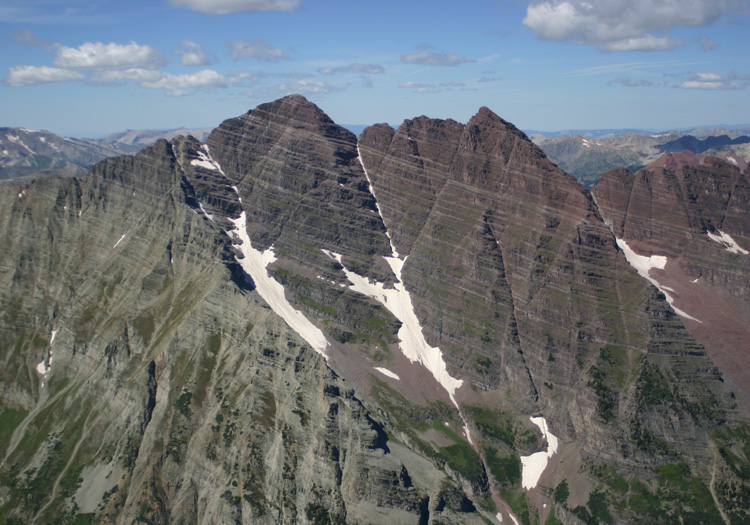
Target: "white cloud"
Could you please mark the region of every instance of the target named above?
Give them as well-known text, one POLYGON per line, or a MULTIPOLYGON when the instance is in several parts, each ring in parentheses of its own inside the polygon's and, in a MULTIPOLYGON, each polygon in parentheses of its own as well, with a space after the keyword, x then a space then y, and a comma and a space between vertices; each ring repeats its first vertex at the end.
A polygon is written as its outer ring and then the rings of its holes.
POLYGON ((659 50, 672 49, 682 42, 670 39, 666 32, 675 27, 703 27, 714 23, 722 13, 729 12, 742 3, 730 0, 535 0, 527 9, 527 16, 522 20, 540 39, 552 41, 570 41, 578 44, 598 46, 602 51, 659 50), (660 36, 651 33, 656 31, 660 36))
POLYGON ((212 64, 213 60, 200 44, 187 40, 181 42, 182 49, 178 49, 174 52, 179 55, 181 59, 181 64, 187 66, 204 66, 212 64))
POLYGON ((447 66, 454 66, 465 63, 472 63, 476 60, 466 57, 460 58, 456 55, 457 54, 423 50, 423 51, 400 56, 402 61, 408 63, 412 63, 424 65, 447 66))
POLYGON ((325 82, 309 80, 297 80, 299 81, 279 84, 275 86, 266 87, 255 92, 248 93, 248 95, 266 99, 276 98, 292 94, 313 95, 323 95, 342 91, 342 90, 325 82))
POLYGON ((663 37, 657 37, 651 34, 644 35, 644 36, 619 40, 602 44, 598 47, 603 51, 660 51, 671 50, 684 45, 684 40, 674 40, 667 36, 663 37))
POLYGON ((306 80, 300 80, 292 83, 284 83, 277 86, 278 90, 283 92, 287 95, 296 93, 301 94, 324 94, 337 92, 341 90, 325 82, 306 80))
POLYGON ((93 83, 115 83, 121 81, 132 81, 145 88, 152 89, 164 89, 169 95, 176 96, 186 95, 187 90, 224 88, 229 84, 235 84, 248 80, 251 75, 244 73, 233 74, 226 77, 213 70, 207 69, 192 73, 176 75, 162 72, 152 69, 132 68, 123 70, 109 70, 102 72, 95 78, 93 83))
POLYGON ((720 90, 726 90, 743 89, 748 87, 750 78, 746 75, 739 75, 734 72, 730 73, 727 78, 719 74, 711 72, 699 72, 680 84, 679 87, 687 89, 720 90))
POLYGON ((326 67, 318 69, 319 74, 330 75, 338 73, 350 73, 373 74, 381 74, 385 72, 385 69, 380 65, 357 63, 349 64, 351 65, 332 68, 330 67, 326 67))
POLYGON ((103 71, 98 75, 97 80, 106 83, 110 83, 125 80, 133 81, 138 83, 149 82, 155 82, 162 78, 163 73, 154 69, 140 68, 131 68, 127 69, 115 69, 103 71))
POLYGON ((169 5, 188 8, 203 14, 214 15, 221 15, 240 12, 285 11, 292 11, 300 8, 302 4, 300 0, 169 0, 169 5))
POLYGON ((164 72, 158 80, 146 81, 139 82, 142 87, 156 89, 165 89, 170 95, 177 96, 184 95, 187 89, 209 89, 221 87, 225 87, 227 83, 226 77, 213 70, 202 70, 197 72, 188 74, 175 75, 164 72))
POLYGON ((259 38, 251 43, 244 41, 234 41, 227 44, 231 52, 232 57, 237 60, 243 60, 251 58, 267 62, 275 62, 284 59, 289 59, 288 55, 280 49, 267 44, 262 38, 259 38))
POLYGON ((16 87, 45 83, 73 81, 84 79, 83 75, 75 71, 61 68, 46 66, 15 66, 10 69, 8 76, 5 81, 8 85, 16 87))
POLYGON ((76 48, 72 48, 61 45, 55 46, 56 57, 54 61, 54 65, 61 68, 78 69, 134 68, 158 67, 167 63, 163 55, 150 46, 137 44, 133 42, 124 45, 113 43, 106 44, 99 42, 87 42, 76 48))

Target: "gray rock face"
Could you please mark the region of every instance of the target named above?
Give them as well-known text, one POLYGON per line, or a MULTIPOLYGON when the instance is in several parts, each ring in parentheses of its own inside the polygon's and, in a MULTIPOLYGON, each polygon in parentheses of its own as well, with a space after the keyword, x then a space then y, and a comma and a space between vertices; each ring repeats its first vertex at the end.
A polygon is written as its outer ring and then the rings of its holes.
POLYGON ((660 294, 628 265, 588 192, 550 162, 522 133, 484 107, 467 125, 419 117, 394 130, 383 124, 366 129, 359 140, 302 97, 290 96, 223 123, 202 143, 191 137, 160 141, 133 157, 107 158, 81 179, 48 179, 0 190, 0 360, 0 517, 28 522, 81 519, 117 523, 439 523, 544 520, 624 522, 741 518, 748 429, 714 363, 660 294), (411 321, 402 310, 413 306, 426 345, 437 347, 446 369, 407 358, 403 329, 411 321), (310 339, 266 293, 268 276, 284 287, 282 296, 324 336, 326 359, 305 341, 310 339), (536 487, 522 486, 531 453, 550 449, 551 459, 536 487), (266 253, 261 274, 248 275, 250 252, 244 233, 257 253, 266 253), (529 416, 544 416, 552 435, 543 438, 529 416), (451 394, 445 379, 464 382, 451 394), (240 216, 247 222, 245 232, 234 229, 240 216))

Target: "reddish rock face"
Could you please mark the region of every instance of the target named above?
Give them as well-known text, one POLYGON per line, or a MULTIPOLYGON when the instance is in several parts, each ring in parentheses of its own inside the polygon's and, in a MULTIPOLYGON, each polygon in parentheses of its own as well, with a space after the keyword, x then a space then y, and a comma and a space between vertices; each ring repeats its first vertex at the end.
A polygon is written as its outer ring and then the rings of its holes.
MULTIPOLYGON (((603 349, 616 347, 628 355, 625 375, 637 376, 642 362, 653 360, 667 366, 709 366, 695 380, 715 384, 717 377, 698 344, 685 330, 680 319, 646 282, 636 275, 617 248, 612 233, 603 222, 589 192, 568 175, 554 166, 520 131, 484 107, 467 124, 423 118, 405 121, 396 131, 382 124, 364 130, 358 146, 387 226, 399 253, 408 255, 404 270, 404 281, 413 294, 417 311, 430 343, 442 348, 450 370, 488 392, 507 391, 503 401, 526 411, 535 406, 545 414, 554 414, 554 427, 586 448, 611 438, 599 419, 586 416, 608 404, 593 389, 592 369, 600 369, 603 349), (669 362, 671 355, 690 355, 687 361, 669 362)), ((617 411, 623 414, 634 408, 635 398, 624 392, 616 396, 617 411)), ((611 452, 618 455, 613 440, 611 452)))
POLYGON ((685 319, 686 326, 706 347, 710 355, 727 377, 739 384, 746 394, 750 392, 750 354, 747 350, 750 338, 750 257, 742 251, 750 249, 750 180, 734 163, 715 157, 685 152, 678 154, 667 154, 634 175, 626 170, 615 170, 604 175, 593 191, 603 217, 617 237, 623 239, 641 255, 667 255, 668 262, 664 270, 652 270, 652 275, 659 283, 672 289, 676 306, 697 320, 685 319), (738 245, 733 252, 727 249, 732 247, 729 238, 738 245))

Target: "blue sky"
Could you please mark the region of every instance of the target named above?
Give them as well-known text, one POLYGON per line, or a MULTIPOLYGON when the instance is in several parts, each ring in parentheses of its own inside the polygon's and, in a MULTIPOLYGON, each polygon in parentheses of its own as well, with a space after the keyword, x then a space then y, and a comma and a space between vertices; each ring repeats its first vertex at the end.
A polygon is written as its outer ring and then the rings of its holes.
POLYGON ((262 103, 290 93, 301 93, 317 104, 340 124, 392 123, 421 115, 466 121, 483 105, 523 129, 550 130, 593 128, 636 128, 662 130, 701 125, 750 123, 750 0, 410 0, 370 2, 347 0, 0 0, 0 125, 45 129, 68 136, 97 136, 130 128, 213 127, 262 103))

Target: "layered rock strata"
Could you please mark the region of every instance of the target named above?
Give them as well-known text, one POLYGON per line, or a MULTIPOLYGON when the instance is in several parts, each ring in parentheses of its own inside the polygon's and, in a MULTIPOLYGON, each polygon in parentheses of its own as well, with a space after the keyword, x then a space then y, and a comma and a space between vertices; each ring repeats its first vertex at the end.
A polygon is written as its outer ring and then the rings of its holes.
POLYGON ((3 518, 42 523, 57 517, 108 522, 431 523, 561 519, 565 521, 710 520, 741 515, 743 447, 750 434, 718 369, 663 296, 629 264, 588 191, 551 163, 520 131, 484 107, 466 124, 419 117, 395 129, 380 124, 367 129, 358 139, 301 96, 289 96, 222 123, 203 144, 190 136, 160 142, 136 156, 105 160, 82 179, 43 180, 0 193, 0 240, 7 248, 0 257, 1 359, 0 508, 3 518))

